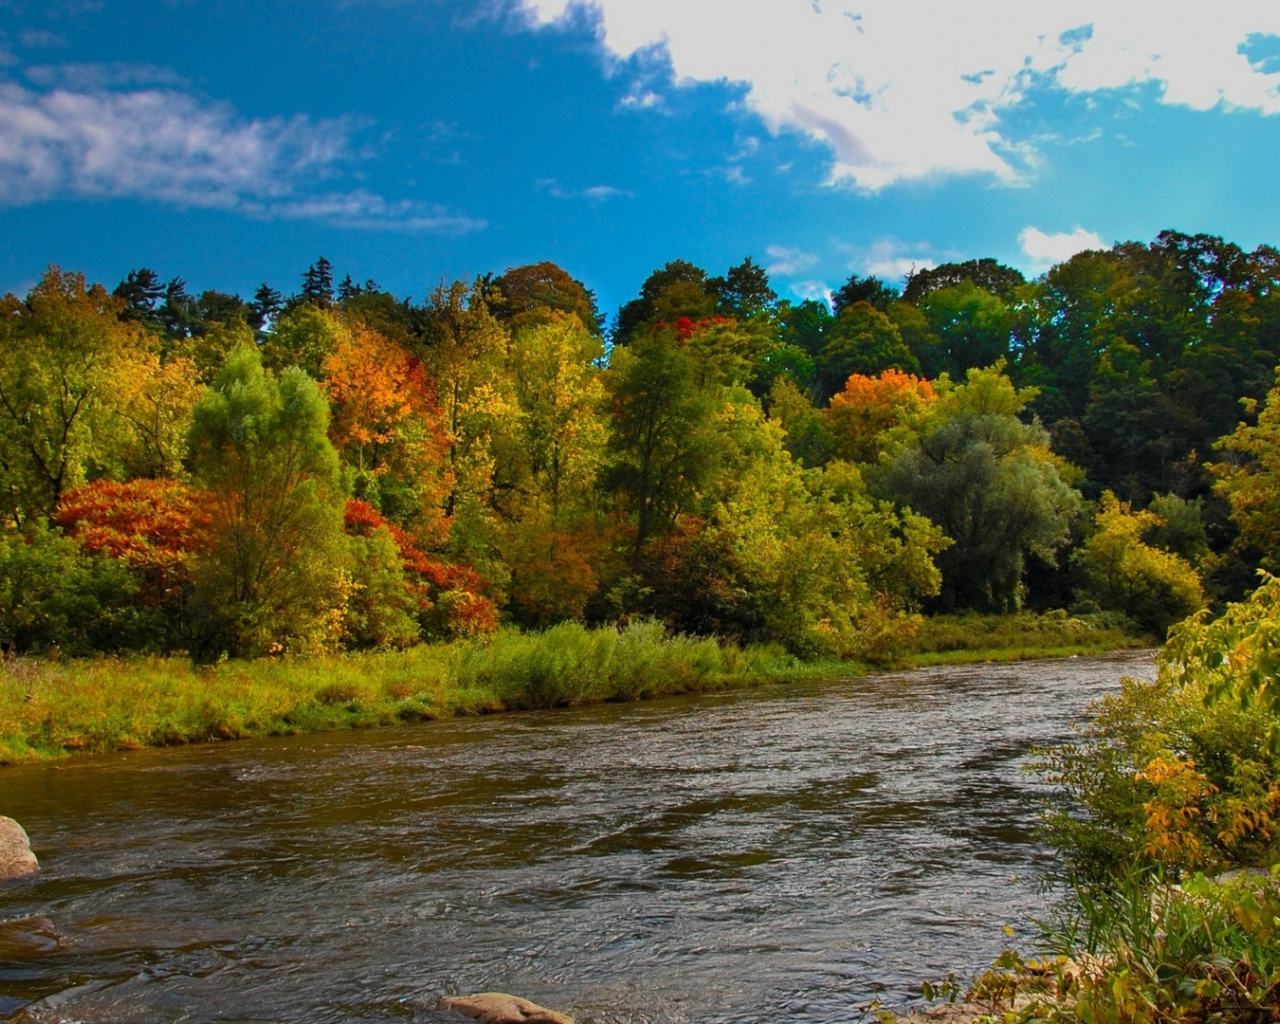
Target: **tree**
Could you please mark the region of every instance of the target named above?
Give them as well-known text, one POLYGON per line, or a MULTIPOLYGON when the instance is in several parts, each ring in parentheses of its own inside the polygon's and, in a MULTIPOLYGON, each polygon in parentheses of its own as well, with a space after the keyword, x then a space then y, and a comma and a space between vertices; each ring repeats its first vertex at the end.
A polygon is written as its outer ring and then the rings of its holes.
POLYGON ((772 289, 767 272, 748 256, 741 263, 730 268, 724 277, 711 278, 707 286, 718 296, 717 313, 726 317, 747 318, 761 314, 771 309, 777 301, 777 293, 772 289))
POLYGON ((159 331, 162 325, 157 312, 160 301, 165 296, 165 287, 160 281, 156 272, 148 267, 130 271, 111 294, 124 301, 124 307, 120 315, 124 319, 142 323, 159 331))
POLYGON ((861 277, 853 273, 849 278, 832 296, 832 306, 837 317, 842 310, 859 302, 866 302, 883 313, 887 312, 891 304, 899 298, 899 293, 876 276, 861 277))
POLYGON ((0 301, 0 495, 6 513, 17 525, 52 513, 63 493, 85 481, 96 464, 111 465, 117 454, 109 449, 113 434, 108 422, 114 395, 114 365, 121 356, 146 346, 136 327, 118 320, 124 302, 107 294, 100 285, 89 287, 82 276, 51 267, 23 302, 10 295, 0 301))
POLYGON ((516 443, 537 503, 544 504, 554 517, 570 504, 582 505, 581 497, 591 492, 604 458, 607 430, 599 412, 606 393, 596 364, 603 351, 600 342, 575 320, 562 316, 536 327, 520 331, 513 338, 510 362, 516 401, 521 413, 516 443))
POLYGON ((1016 390, 999 365, 985 370, 970 370, 965 385, 940 387, 939 399, 926 405, 918 421, 898 439, 883 470, 875 473, 875 484, 886 496, 927 516, 955 543, 937 557, 943 575, 942 606, 996 611, 1018 608, 1025 560, 1030 553, 1053 565, 1056 550, 1068 540, 1070 524, 1078 512, 1080 497, 1062 478, 1059 465, 1049 450, 1047 434, 1038 423, 1023 423, 1017 418, 1034 396, 1034 389, 1016 390))
POLYGON ((819 403, 825 401, 842 389, 851 374, 874 375, 891 368, 910 373, 919 373, 919 364, 906 347, 897 328, 889 318, 867 302, 860 301, 843 308, 829 334, 821 357, 818 362, 819 403))
POLYGON ((575 315, 586 329, 597 335, 601 333, 600 317, 593 293, 553 262, 544 261, 536 264, 510 268, 489 283, 498 296, 491 304, 492 314, 515 329, 527 323, 543 321, 556 311, 575 315))
POLYGON ((1098 460, 1095 473, 1096 483, 1118 491, 1127 501, 1141 501, 1157 490, 1173 490, 1178 483, 1178 456, 1187 453, 1178 429, 1180 417, 1151 375, 1152 367, 1135 346, 1117 338, 1102 355, 1090 386, 1091 397, 1082 421, 1098 460))
MULTIPOLYGON (((348 537, 374 540, 378 543, 371 548, 356 544, 354 554, 355 592, 347 605, 347 635, 358 644, 370 642, 371 628, 389 636, 389 625, 401 632, 400 614, 408 608, 400 582, 404 583, 422 634, 438 640, 489 635, 497 629, 497 611, 492 601, 484 594, 485 582, 471 569, 442 561, 422 551, 406 531, 382 517, 369 503, 351 498, 344 506, 344 526, 348 537), (397 551, 403 576, 397 575, 385 556, 385 538, 390 538, 397 551), (361 587, 375 591, 367 596, 361 587), (362 569, 362 559, 368 567, 362 569)), ((387 646, 387 639, 373 641, 375 646, 387 646)))
POLYGON ((314 650, 332 645, 339 638, 348 577, 344 576, 341 494, 337 456, 327 437, 329 407, 313 379, 296 367, 285 370, 278 380, 265 371, 256 349, 242 348, 232 353, 209 391, 196 407, 190 437, 193 469, 197 482, 210 492, 211 549, 196 566, 193 602, 198 633, 193 642, 195 657, 210 657, 225 651, 244 657, 284 650, 314 650))
POLYGON ((641 287, 640 295, 620 308, 612 335, 613 344, 625 345, 642 325, 661 322, 673 324, 682 317, 695 321, 709 318, 715 314, 717 296, 712 290, 705 271, 685 260, 674 260, 651 273, 641 287))
POLYGON ((827 464, 834 452, 834 439, 822 411, 815 409, 807 395, 788 377, 780 377, 774 382, 768 397, 768 415, 783 428, 785 447, 796 462, 809 469, 827 464))
POLYGON ((334 288, 332 264, 322 255, 315 264, 310 265, 303 275, 303 286, 299 297, 303 303, 321 308, 327 308, 333 304, 334 288))
POLYGON ((451 487, 445 499, 445 512, 464 528, 453 533, 458 544, 477 546, 471 555, 484 558, 480 550, 488 543, 483 537, 490 516, 494 466, 493 434, 507 425, 512 412, 511 383, 506 364, 510 338, 507 332, 490 311, 484 296, 483 283, 478 279, 470 284, 460 281, 435 289, 426 304, 421 355, 438 383, 439 402, 448 441, 447 468, 451 487))
POLYGON ((833 397, 825 418, 834 441, 834 452, 840 458, 857 463, 877 463, 880 452, 887 450, 889 443, 888 433, 892 428, 903 425, 918 418, 924 406, 933 401, 936 395, 931 382, 895 369, 887 369, 875 377, 855 373, 849 377, 844 390, 833 397))
POLYGON ((0 534, 0 646, 10 653, 41 652, 83 656, 98 652, 114 652, 157 647, 155 621, 134 599, 138 585, 123 562, 86 552, 74 541, 39 523, 24 533, 9 531, 0 534))
POLYGON ((644 609, 662 617, 673 629, 784 644, 796 653, 862 657, 881 661, 914 624, 899 614, 921 596, 936 592, 939 577, 929 555, 943 545, 940 532, 920 516, 899 517, 888 504, 871 502, 852 467, 807 475, 787 455, 778 424, 765 420, 754 402, 741 392, 727 394, 709 424, 722 462, 707 478, 693 514, 679 514, 674 530, 647 547, 639 564, 648 594, 644 609))
POLYGON ((957 263, 949 263, 913 272, 908 276, 903 292, 903 298, 912 303, 918 303, 933 291, 969 282, 981 289, 1008 301, 1012 299, 1018 288, 1025 283, 1025 277, 1016 269, 1002 265, 991 257, 957 263))
MULTIPOLYGON (((1230 503, 1232 518, 1239 530, 1239 546, 1253 548, 1259 553, 1262 567, 1274 572, 1280 569, 1280 367, 1276 374, 1276 385, 1269 393, 1255 425, 1240 424, 1233 433, 1219 441, 1218 448, 1226 453, 1226 458, 1210 467, 1217 479, 1214 489, 1230 503)), ((1248 403, 1249 411, 1256 411, 1256 403, 1248 403)))
POLYGON ((609 447, 612 457, 605 477, 607 486, 622 496, 636 524, 632 558, 637 564, 645 544, 658 532, 666 532, 706 480, 717 461, 717 445, 709 427, 714 409, 713 394, 698 386, 698 368, 687 349, 679 344, 672 330, 650 329, 634 336, 628 346, 614 350, 608 382, 613 412, 609 447))
POLYGON ((1013 333, 1014 319, 1004 299, 966 280, 958 284, 932 290, 919 302, 933 334, 938 337, 945 360, 945 368, 954 379, 960 379, 970 369, 992 366, 997 360, 1009 358, 1013 333))
POLYGON ((330 438, 351 475, 354 492, 399 525, 410 528, 420 540, 433 548, 443 546, 449 533, 443 507, 450 484, 445 464, 449 439, 438 400, 438 387, 421 359, 374 331, 359 330, 341 337, 333 351, 324 358, 322 387, 331 405, 330 438))
POLYGON ((324 360, 344 338, 349 337, 349 329, 333 310, 310 304, 301 304, 293 307, 274 320, 261 346, 263 360, 267 367, 277 373, 291 366, 299 367, 315 380, 321 376, 324 360))
POLYGON ((191 358, 179 357, 162 360, 158 352, 142 349, 127 349, 117 353, 109 378, 113 410, 107 422, 114 427, 116 454, 121 475, 128 478, 163 479, 182 479, 185 475, 184 461, 187 454, 187 437, 193 410, 204 390, 196 364, 191 358))
POLYGON ((137 480, 128 482, 98 481, 64 494, 52 521, 89 556, 112 560, 128 570, 133 578, 130 593, 135 593, 139 622, 149 622, 147 634, 136 639, 166 650, 184 646, 190 634, 187 612, 196 560, 208 552, 211 539, 208 494, 174 480, 137 480))
POLYGON ((276 318, 284 308, 284 298, 280 292, 263 281, 254 294, 254 298, 249 307, 248 325, 256 331, 261 331, 274 324, 276 318))
POLYGON ((1094 532, 1072 558, 1084 576, 1083 595, 1094 600, 1104 609, 1122 612, 1162 639, 1170 626, 1201 608, 1204 598, 1199 576, 1185 559, 1145 543, 1142 535, 1164 524, 1162 518, 1154 511, 1132 512, 1130 503, 1120 501, 1109 490, 1103 494, 1094 532))

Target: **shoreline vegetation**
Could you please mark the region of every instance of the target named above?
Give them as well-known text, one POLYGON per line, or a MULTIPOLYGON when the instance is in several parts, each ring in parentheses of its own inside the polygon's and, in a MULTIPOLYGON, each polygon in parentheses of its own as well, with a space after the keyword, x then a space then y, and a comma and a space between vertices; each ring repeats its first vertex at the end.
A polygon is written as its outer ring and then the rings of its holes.
POLYGON ((535 634, 505 629, 490 639, 417 646, 408 650, 308 658, 230 660, 200 668, 180 656, 76 659, 14 658, 0 665, 0 764, 213 741, 375 727, 480 714, 628 701, 862 674, 875 669, 1093 654, 1151 643, 1124 630, 1113 617, 1021 614, 1002 616, 960 615, 925 619, 907 649, 885 666, 838 659, 802 660, 775 645, 738 645, 713 639, 669 635, 661 623, 641 620, 620 629, 590 629, 570 622, 535 634))
POLYGON ((1042 817, 1040 838, 1059 854, 1056 880, 1066 885, 1067 899, 1041 928, 1030 953, 1007 949, 966 992, 953 976, 938 985, 922 985, 925 1000, 949 1002, 899 1019, 912 1024, 1249 1024, 1280 1019, 1280 685, 1280 577, 1263 573, 1261 584, 1247 600, 1230 604, 1216 619, 1203 612, 1175 625, 1158 656, 1155 680, 1121 679, 1118 690, 1096 702, 1072 742, 1041 752, 1034 767, 1061 795, 1042 817))

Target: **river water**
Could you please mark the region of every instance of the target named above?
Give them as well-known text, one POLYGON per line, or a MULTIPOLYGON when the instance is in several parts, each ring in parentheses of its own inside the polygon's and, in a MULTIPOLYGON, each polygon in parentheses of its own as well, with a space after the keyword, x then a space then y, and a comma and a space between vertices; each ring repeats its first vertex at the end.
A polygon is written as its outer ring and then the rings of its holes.
POLYGON ((62 935, 57 951, 0 961, 0 1018, 38 1022, 241 1022, 466 1021, 435 1010, 440 995, 492 990, 513 992, 591 1022, 848 1022, 873 998, 899 1004, 951 970, 966 981, 1006 946, 1005 924, 1027 936, 1054 897, 1039 883, 1050 860, 1031 834, 1048 789, 1023 770, 1032 748, 1066 739, 1092 699, 1113 689, 1120 675, 1152 675, 1150 653, 1045 662, 936 669, 703 697, 444 722, 397 729, 204 746, 0 769, 0 810, 25 824, 44 867, 40 876, 0 886, 0 920, 44 914, 62 935))

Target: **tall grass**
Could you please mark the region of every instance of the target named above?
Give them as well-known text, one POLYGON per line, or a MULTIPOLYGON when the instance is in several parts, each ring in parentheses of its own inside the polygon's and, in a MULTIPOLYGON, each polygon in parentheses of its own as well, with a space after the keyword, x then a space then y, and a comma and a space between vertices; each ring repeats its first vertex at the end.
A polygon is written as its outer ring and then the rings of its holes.
POLYGON ((910 665, 927 665, 976 660, 1007 660, 1104 652, 1147 644, 1153 641, 1120 615, 1101 613, 1073 616, 1064 611, 1057 610, 1039 614, 1023 612, 1006 615, 984 615, 973 613, 925 617, 911 643, 911 651, 905 660, 910 665))
MULTIPOLYGON (((198 670, 182 658, 103 658, 56 662, 28 658, 0 662, 0 763, 69 754, 380 725, 472 714, 641 699, 816 677, 858 674, 865 666, 847 662, 802 662, 775 645, 742 647, 712 639, 667 635, 661 623, 641 620, 622 628, 590 629, 570 622, 535 634, 505 628, 488 640, 419 646, 402 652, 374 652, 322 658, 226 662, 198 670)), ((908 662, 971 661, 1005 656, 1026 657, 1111 649, 1133 642, 1120 630, 1098 628, 1081 620, 1049 616, 965 616, 926 620, 908 662)))
POLYGON ((805 665, 776 647, 740 648, 712 640, 665 636, 661 623, 639 622, 620 630, 564 624, 538 634, 504 630, 489 640, 416 647, 411 650, 314 659, 229 662, 198 670, 184 659, 100 659, 60 662, 20 659, 0 664, 0 761, 194 742, 370 726, 479 713, 637 699, 786 680, 833 671, 833 666, 805 665))
POLYGON ((1173 886, 1136 869, 1110 886, 1078 892, 1077 913, 1044 933, 1043 940, 1049 957, 1031 962, 1009 951, 976 984, 969 997, 1007 1024, 1206 1024, 1262 1024, 1280 1017, 1280 867, 1269 872, 1245 872, 1214 879, 1199 874, 1173 886))

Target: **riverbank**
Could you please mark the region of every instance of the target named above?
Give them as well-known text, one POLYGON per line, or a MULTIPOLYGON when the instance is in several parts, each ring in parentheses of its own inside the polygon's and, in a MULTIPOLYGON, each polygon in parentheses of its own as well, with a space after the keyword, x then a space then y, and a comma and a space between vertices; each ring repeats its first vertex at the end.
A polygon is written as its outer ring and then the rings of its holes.
MULTIPOLYGON (((90 659, 61 661, 22 658, 0 666, 0 763, 159 746, 370 727, 459 716, 660 697, 792 681, 864 674, 872 666, 848 661, 801 661, 778 647, 739 647, 706 639, 664 636, 661 625, 643 621, 620 631, 565 624, 535 635, 503 630, 494 639, 316 659, 227 662, 198 670, 183 658, 90 659)), ((900 660, 901 667, 1097 653, 1142 643, 1112 625, 1052 614, 1044 616, 1022 615, 994 619, 971 616, 926 620, 914 649, 900 660)))

